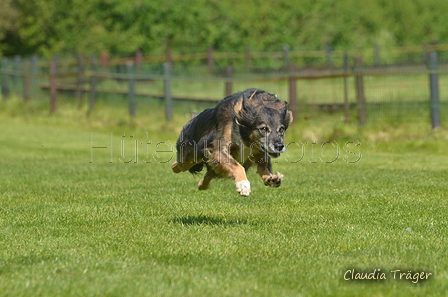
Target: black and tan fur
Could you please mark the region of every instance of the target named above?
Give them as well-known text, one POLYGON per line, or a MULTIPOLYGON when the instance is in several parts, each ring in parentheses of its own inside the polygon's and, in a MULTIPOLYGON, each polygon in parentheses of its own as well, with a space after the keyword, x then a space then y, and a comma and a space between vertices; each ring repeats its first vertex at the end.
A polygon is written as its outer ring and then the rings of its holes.
POLYGON ((206 166, 207 172, 197 186, 201 190, 208 189, 211 180, 216 177, 230 177, 234 179, 237 191, 244 196, 248 196, 250 192, 250 183, 247 179, 246 172, 252 165, 256 164, 258 172, 266 186, 279 187, 283 178, 282 173, 272 174, 271 157, 275 158, 285 151, 283 140, 284 133, 292 121, 291 112, 287 110, 287 102, 279 101, 276 95, 255 89, 250 89, 229 96, 220 101, 215 108, 206 109, 191 120, 185 125, 177 142, 177 162, 172 163, 172 170, 176 173, 187 171, 194 173, 199 172, 206 166))

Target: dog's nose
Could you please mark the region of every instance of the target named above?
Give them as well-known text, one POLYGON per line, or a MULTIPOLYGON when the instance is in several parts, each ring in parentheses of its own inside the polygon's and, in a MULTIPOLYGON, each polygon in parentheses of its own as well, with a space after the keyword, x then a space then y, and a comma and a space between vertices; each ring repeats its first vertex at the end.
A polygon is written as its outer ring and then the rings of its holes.
POLYGON ((283 151, 284 147, 284 144, 282 143, 275 143, 274 146, 275 149, 279 152, 283 151))

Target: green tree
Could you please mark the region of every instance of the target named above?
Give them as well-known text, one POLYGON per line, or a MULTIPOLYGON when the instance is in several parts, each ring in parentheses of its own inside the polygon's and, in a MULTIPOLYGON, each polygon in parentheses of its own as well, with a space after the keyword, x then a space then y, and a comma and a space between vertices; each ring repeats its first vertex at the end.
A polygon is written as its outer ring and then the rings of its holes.
POLYGON ((448 0, 374 0, 365 2, 353 0, 214 0, 65 0, 0 0, 0 50, 9 55, 38 53, 49 56, 58 52, 97 52, 106 50, 113 54, 130 54, 141 48, 145 54, 164 54, 168 45, 178 52, 204 52, 209 45, 220 51, 242 51, 248 45, 255 51, 280 50, 285 43, 295 49, 323 49, 328 43, 335 49, 370 48, 377 44, 384 46, 407 45, 420 45, 425 42, 439 42, 448 43, 448 26, 444 23, 448 11, 448 0))
MULTIPOLYGON (((11 0, 2 0, 0 3, 0 40, 5 39, 8 34, 13 34, 14 31, 17 30, 16 22, 18 14, 17 9, 13 5, 11 0)), ((6 48, 6 44, 0 43, 0 57, 2 53, 6 48)))

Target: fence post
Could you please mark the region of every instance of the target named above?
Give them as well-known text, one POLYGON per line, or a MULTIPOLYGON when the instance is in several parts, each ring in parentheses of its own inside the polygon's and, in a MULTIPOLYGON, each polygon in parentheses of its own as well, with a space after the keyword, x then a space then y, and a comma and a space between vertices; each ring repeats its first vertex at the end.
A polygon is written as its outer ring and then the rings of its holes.
POLYGON ((29 62, 28 60, 24 62, 23 73, 23 98, 25 103, 29 101, 30 97, 30 60, 29 62))
POLYGON ((250 47, 247 46, 245 49, 245 64, 246 70, 249 70, 251 66, 251 54, 250 47))
POLYGON ((31 85, 30 89, 34 91, 35 89, 37 77, 39 70, 38 59, 39 59, 37 54, 35 54, 32 56, 31 69, 32 67, 31 72, 31 85))
POLYGON ((140 74, 142 65, 143 59, 143 54, 141 50, 137 50, 135 54, 135 58, 136 70, 138 74, 139 72, 140 74))
POLYGON ((52 113, 56 112, 57 106, 56 107, 57 95, 57 87, 56 83, 57 69, 57 60, 55 56, 51 61, 50 64, 50 113, 52 113))
POLYGON ((355 56, 355 68, 354 66, 355 77, 356 93, 357 97, 358 119, 358 121, 361 126, 365 125, 366 121, 367 114, 366 109, 366 105, 364 91, 363 76, 361 68, 362 66, 362 58, 361 56, 357 56, 356 58, 355 56))
POLYGON ((327 60, 327 65, 329 68, 333 67, 332 50, 332 49, 331 45, 327 44, 325 49, 327 60))
POLYGON ((8 58, 4 57, 2 59, 2 89, 2 97, 5 102, 9 97, 10 90, 9 87, 9 76, 7 72, 8 62, 8 58))
POLYGON ((210 73, 212 73, 214 69, 214 65, 213 52, 213 47, 210 46, 209 48, 208 46, 207 53, 208 69, 210 73))
POLYGON ((423 46, 423 55, 422 60, 423 58, 423 63, 429 65, 428 62, 429 64, 429 45, 426 43, 424 43, 423 46))
POLYGON ((133 62, 128 62, 127 64, 129 80, 129 102, 130 114, 131 118, 134 118, 136 114, 136 110, 135 91, 135 84, 134 71, 134 67, 133 62))
POLYGON ((282 50, 283 48, 284 59, 285 69, 288 70, 290 69, 290 61, 289 54, 290 46, 288 45, 283 45, 282 50))
POLYGON ((98 65, 97 59, 95 55, 93 55, 91 59, 91 66, 90 85, 90 96, 89 109, 88 113, 90 114, 94 109, 95 108, 96 96, 97 76, 97 72, 96 74, 97 68, 97 63, 98 65))
POLYGON ((433 129, 440 127, 441 123, 440 122, 440 110, 439 91, 439 87, 438 64, 438 52, 430 52, 429 55, 429 62, 428 67, 429 65, 430 95, 431 114, 432 126, 433 129))
POLYGON ((100 53, 101 67, 103 71, 107 71, 109 64, 109 56, 107 51, 104 50, 100 53))
POLYGON ((171 68, 171 64, 167 62, 167 63, 164 64, 164 81, 165 101, 165 106, 166 118, 168 122, 172 121, 172 106, 171 85, 171 81, 170 76, 171 68))
POLYGON ((291 111, 293 115, 293 118, 297 118, 297 89, 296 82, 297 82, 296 78, 290 76, 288 81, 289 85, 289 108, 291 111))
POLYGON ((171 66, 173 63, 173 56, 172 49, 173 48, 169 47, 168 46, 166 54, 166 58, 167 64, 168 62, 171 66))
POLYGON ((17 92, 17 87, 19 84, 19 79, 20 75, 19 74, 21 66, 21 63, 22 59, 20 55, 16 55, 14 58, 14 73, 15 71, 14 77, 14 81, 15 89, 17 92))
POLYGON ((381 64, 381 49, 380 45, 376 44, 375 45, 374 49, 375 65, 378 66, 381 64))
POLYGON ((343 57, 344 67, 344 108, 345 122, 349 122, 350 120, 350 111, 348 95, 348 79, 349 63, 348 54, 349 53, 345 52, 343 57))
POLYGON ((78 53, 77 58, 77 74, 76 91, 76 95, 78 99, 78 109, 81 109, 83 104, 83 81, 84 81, 83 77, 84 73, 84 57, 82 53, 78 53))
POLYGON ((226 68, 226 74, 225 91, 225 97, 230 96, 232 93, 232 83, 231 79, 233 74, 233 67, 230 65, 229 64, 226 68))

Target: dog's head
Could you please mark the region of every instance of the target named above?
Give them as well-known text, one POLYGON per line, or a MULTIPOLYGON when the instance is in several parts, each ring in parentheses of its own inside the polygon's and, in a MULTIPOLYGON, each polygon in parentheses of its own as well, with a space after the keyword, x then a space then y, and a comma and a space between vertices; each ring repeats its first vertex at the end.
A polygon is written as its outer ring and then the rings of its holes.
POLYGON ((284 134, 293 119, 291 111, 287 111, 287 102, 278 100, 276 95, 259 90, 251 89, 242 93, 242 97, 235 106, 235 121, 239 128, 240 135, 245 143, 253 148, 267 153, 272 157, 276 158, 286 149, 283 140, 284 134))

